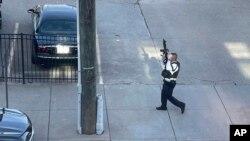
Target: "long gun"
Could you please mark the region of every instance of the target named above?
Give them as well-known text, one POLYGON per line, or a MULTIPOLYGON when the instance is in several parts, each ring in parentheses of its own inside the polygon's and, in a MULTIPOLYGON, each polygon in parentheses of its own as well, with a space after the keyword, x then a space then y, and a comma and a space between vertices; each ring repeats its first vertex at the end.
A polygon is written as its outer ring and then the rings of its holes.
POLYGON ((167 40, 163 39, 163 49, 160 49, 161 52, 166 55, 167 53, 168 55, 169 50, 168 50, 166 45, 166 41, 167 40))
POLYGON ((163 59, 163 63, 166 64, 167 62, 167 56, 169 51, 166 45, 166 41, 167 40, 163 39, 163 49, 160 49, 160 52, 164 53, 162 55, 163 59))

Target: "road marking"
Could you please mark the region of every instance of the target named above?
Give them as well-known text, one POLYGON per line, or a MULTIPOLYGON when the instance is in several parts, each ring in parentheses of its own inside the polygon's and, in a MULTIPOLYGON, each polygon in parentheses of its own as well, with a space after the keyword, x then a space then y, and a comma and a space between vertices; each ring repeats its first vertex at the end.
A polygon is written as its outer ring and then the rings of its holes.
POLYGON ((97 61, 98 66, 99 80, 99 84, 105 84, 103 82, 102 71, 101 66, 100 51, 99 41, 98 34, 96 34, 96 47, 97 61))
POLYGON ((14 50, 16 46, 16 38, 17 38, 16 34, 18 33, 19 27, 19 23, 16 23, 15 25, 14 34, 14 38, 11 42, 11 44, 10 49, 11 47, 10 52, 10 56, 8 62, 9 62, 8 65, 8 76, 10 76, 11 72, 11 68, 13 61, 14 54, 14 50))

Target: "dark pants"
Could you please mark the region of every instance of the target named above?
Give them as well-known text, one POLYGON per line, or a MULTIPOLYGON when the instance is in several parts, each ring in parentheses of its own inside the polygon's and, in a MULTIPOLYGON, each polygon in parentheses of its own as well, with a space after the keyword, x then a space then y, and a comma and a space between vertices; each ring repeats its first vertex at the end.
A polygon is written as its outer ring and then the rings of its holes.
POLYGON ((166 107, 167 105, 167 101, 168 99, 171 103, 180 108, 184 105, 184 103, 178 100, 174 97, 173 96, 173 90, 176 84, 175 82, 164 82, 163 87, 161 94, 161 97, 162 107, 166 107))

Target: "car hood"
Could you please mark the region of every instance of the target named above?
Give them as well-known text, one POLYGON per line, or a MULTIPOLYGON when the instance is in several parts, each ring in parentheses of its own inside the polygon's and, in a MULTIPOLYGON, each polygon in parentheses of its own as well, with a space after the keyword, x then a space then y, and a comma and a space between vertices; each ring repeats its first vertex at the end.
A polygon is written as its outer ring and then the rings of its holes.
POLYGON ((67 45, 76 46, 77 44, 77 40, 76 35, 50 35, 39 34, 35 35, 35 38, 38 45, 67 45))
POLYGON ((17 110, 7 109, 6 108, 4 113, 0 115, 1 116, 0 121, 0 139, 8 138, 9 139, 19 138, 27 129, 30 125, 30 121, 29 120, 25 114, 17 110))

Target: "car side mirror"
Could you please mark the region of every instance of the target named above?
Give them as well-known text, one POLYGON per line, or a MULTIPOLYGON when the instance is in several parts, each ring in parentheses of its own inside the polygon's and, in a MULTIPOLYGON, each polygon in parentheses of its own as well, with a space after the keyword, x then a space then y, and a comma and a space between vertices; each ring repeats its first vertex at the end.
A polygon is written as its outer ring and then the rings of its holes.
POLYGON ((28 9, 27 12, 30 13, 35 13, 35 10, 33 9, 28 9))

